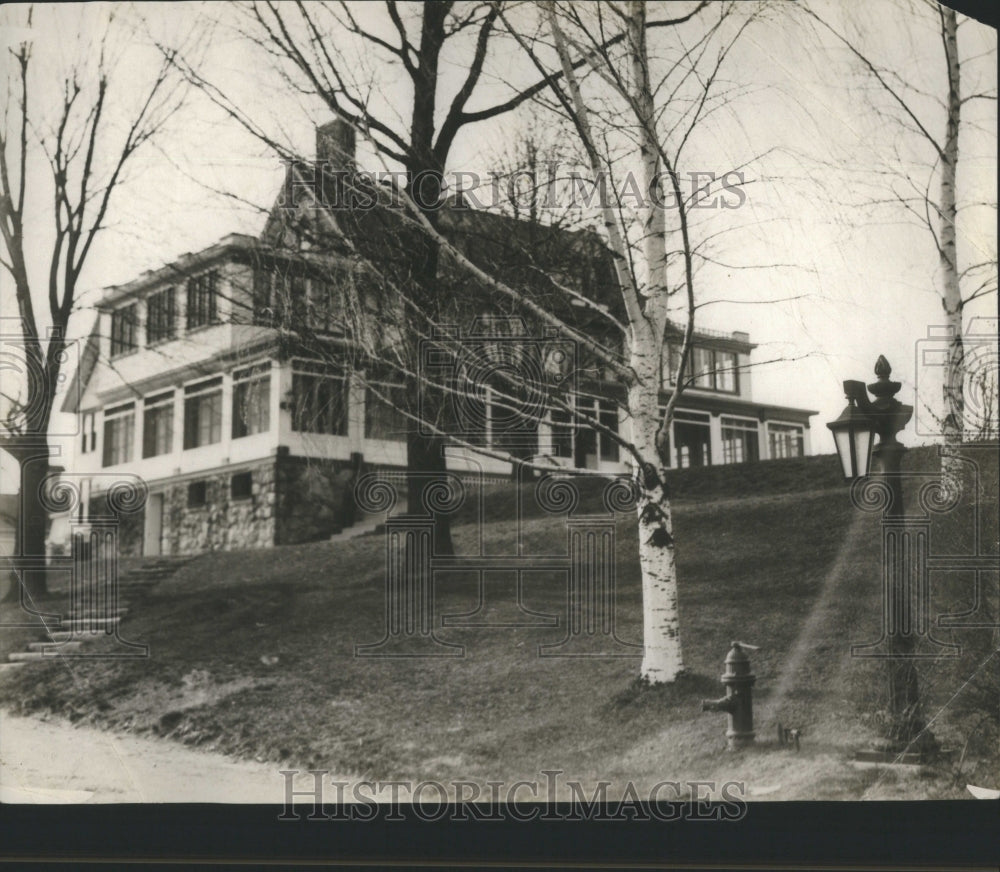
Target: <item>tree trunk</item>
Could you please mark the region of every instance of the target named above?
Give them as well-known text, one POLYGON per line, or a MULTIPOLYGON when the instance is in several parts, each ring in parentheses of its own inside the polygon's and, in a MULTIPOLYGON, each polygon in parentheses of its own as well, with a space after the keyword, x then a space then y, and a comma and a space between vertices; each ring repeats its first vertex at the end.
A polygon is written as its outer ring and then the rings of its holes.
POLYGON ((684 671, 681 646, 678 600, 678 586, 671 509, 667 485, 667 466, 656 447, 656 434, 660 425, 657 388, 638 386, 629 391, 630 410, 632 414, 635 444, 645 462, 639 476, 640 496, 637 508, 640 566, 642 581, 644 655, 640 675, 652 684, 672 682, 684 671))
POLYGON ((42 500, 42 485, 49 472, 48 459, 51 455, 48 444, 40 443, 33 449, 22 449, 11 452, 20 463, 20 490, 18 504, 17 532, 18 536, 13 564, 14 570, 10 592, 10 599, 18 598, 23 587, 23 594, 30 600, 47 594, 46 574, 42 569, 46 555, 46 539, 48 523, 48 514, 42 500))
MULTIPOLYGON (((440 437, 420 434, 414 424, 408 433, 407 446, 407 511, 412 514, 425 514, 431 510, 424 505, 423 494, 427 487, 439 481, 444 481, 444 475, 447 471, 444 454, 445 440, 440 437)), ((450 515, 433 513, 434 517, 433 536, 433 553, 438 556, 449 556, 455 554, 451 533, 451 522, 450 515)))
POLYGON ((959 144, 958 139, 961 107, 956 12, 942 5, 942 33, 946 55, 949 85, 947 128, 942 160, 939 226, 939 253, 943 284, 942 302, 947 326, 950 333, 948 361, 945 369, 943 391, 944 406, 943 432, 945 444, 942 460, 945 480, 950 482, 959 472, 960 463, 953 450, 963 440, 964 422, 964 390, 963 306, 960 289, 956 227, 956 180, 959 144))

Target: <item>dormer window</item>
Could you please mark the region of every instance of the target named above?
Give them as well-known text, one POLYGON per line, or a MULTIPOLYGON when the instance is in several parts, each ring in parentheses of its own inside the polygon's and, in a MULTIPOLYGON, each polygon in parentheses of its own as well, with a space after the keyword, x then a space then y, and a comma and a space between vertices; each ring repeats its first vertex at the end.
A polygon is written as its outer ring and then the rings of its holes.
POLYGON ((111 342, 110 355, 113 358, 136 351, 136 305, 135 303, 113 310, 111 318, 111 342))

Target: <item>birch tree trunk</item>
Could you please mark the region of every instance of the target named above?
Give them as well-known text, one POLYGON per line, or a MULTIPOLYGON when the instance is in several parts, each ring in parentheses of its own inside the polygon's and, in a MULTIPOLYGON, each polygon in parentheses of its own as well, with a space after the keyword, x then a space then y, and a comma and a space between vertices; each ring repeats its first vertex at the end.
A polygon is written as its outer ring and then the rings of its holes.
POLYGON ((644 654, 640 674, 642 678, 654 684, 674 681, 683 671, 678 600, 678 587, 672 519, 667 483, 667 462, 657 445, 657 437, 662 421, 656 387, 636 384, 629 392, 629 406, 632 416, 634 445, 645 462, 639 474, 640 495, 637 507, 639 559, 642 579, 643 626, 644 654))
POLYGON ((960 71, 957 43, 957 18, 954 10, 941 5, 942 35, 946 57, 948 75, 947 124, 942 158, 939 219, 939 256, 942 273, 942 304, 950 336, 949 351, 943 386, 943 431, 945 446, 942 471, 947 479, 956 474, 959 462, 949 449, 962 442, 964 427, 964 396, 963 385, 964 371, 963 310, 957 249, 956 218, 956 180, 959 151, 958 140, 961 108, 960 71))

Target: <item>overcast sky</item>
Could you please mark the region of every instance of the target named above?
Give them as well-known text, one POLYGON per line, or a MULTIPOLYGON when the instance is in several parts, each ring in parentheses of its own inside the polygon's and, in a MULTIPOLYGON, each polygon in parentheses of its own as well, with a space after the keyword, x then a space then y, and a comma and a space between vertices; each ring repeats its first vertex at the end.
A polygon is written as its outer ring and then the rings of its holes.
MULTIPOLYGON (((747 203, 726 218, 736 227, 718 248, 719 259, 730 266, 704 270, 704 299, 742 301, 709 305, 699 312, 699 327, 747 331, 757 346, 755 360, 783 359, 753 371, 754 400, 819 410, 813 421, 813 453, 833 451, 826 425, 844 406, 839 382, 847 378, 870 380, 876 356, 886 354, 904 387, 900 399, 914 403, 914 390, 940 392, 940 381, 917 367, 918 343, 941 321, 937 256, 929 232, 898 207, 865 207, 894 168, 905 167, 917 184, 925 184, 931 170, 928 146, 875 111, 885 102, 840 47, 788 7, 772 10, 761 25, 750 28, 729 59, 727 74, 744 91, 701 140, 681 171, 724 171, 757 157, 744 167, 747 203)), ((282 180, 282 167, 274 155, 202 96, 193 95, 156 144, 137 160, 113 203, 108 229, 94 249, 83 278, 84 295, 70 331, 82 336, 93 318, 91 306, 103 289, 204 247, 230 232, 257 233, 282 180)), ((139 10, 156 39, 200 53, 209 77, 235 98, 248 117, 311 156, 314 124, 329 118, 315 101, 294 94, 232 28, 239 18, 226 4, 149 3, 139 10), (211 41, 199 46, 199 36, 211 32, 211 41)), ((945 93, 942 42, 925 3, 810 3, 812 9, 854 37, 871 58, 898 72, 899 80, 929 95, 915 99, 919 113, 934 136, 944 137, 945 114, 934 98, 945 93)), ((102 4, 37 6, 31 30, 24 28, 24 8, 0 8, 4 48, 30 37, 39 79, 52 74, 104 30, 111 8, 102 4)), ((996 200, 996 101, 966 103, 959 175, 960 201, 996 200)), ((448 170, 486 173, 495 168, 503 144, 517 139, 533 115, 531 111, 480 124, 459 134, 448 170)), ((996 90, 996 32, 991 28, 960 17, 959 42, 963 59, 963 93, 996 90)), ((115 92, 128 107, 152 72, 159 56, 141 31, 117 42, 115 92)), ((959 221, 960 254, 965 264, 996 256, 996 208, 970 208, 959 221)), ((36 253, 31 275, 45 274, 44 250, 51 221, 42 156, 35 153, 29 185, 36 253)), ((483 105, 505 89, 496 81, 528 75, 513 50, 489 61, 483 105)), ((4 318, 13 315, 9 275, 2 276, 4 318)), ((385 107, 403 94, 401 80, 382 89, 385 107)), ((970 312, 996 316, 995 295, 970 312)), ((442 74, 455 83, 463 71, 444 65, 442 74)), ((903 437, 910 445, 929 440, 912 432, 903 437)), ((14 489, 8 469, 0 488, 14 489)), ((671 15, 692 4, 671 4, 671 15)))

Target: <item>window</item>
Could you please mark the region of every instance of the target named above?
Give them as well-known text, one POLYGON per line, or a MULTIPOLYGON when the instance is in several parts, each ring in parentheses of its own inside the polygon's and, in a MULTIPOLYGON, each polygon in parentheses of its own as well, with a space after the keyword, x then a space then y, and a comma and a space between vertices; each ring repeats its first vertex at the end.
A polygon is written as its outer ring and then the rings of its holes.
POLYGON ((281 294, 277 301, 278 311, 282 324, 290 329, 315 329, 315 325, 306 320, 306 301, 307 279, 299 275, 292 274, 285 276, 281 276, 281 294))
POLYGON ((204 507, 207 503, 207 486, 205 481, 196 481, 188 484, 187 495, 187 507, 192 508, 204 507))
MULTIPOLYGON (((680 368, 681 347, 681 343, 669 343, 664 347, 663 358, 663 370, 664 368, 663 380, 665 384, 674 385, 680 368)), ((690 375, 690 363, 686 374, 690 375)))
POLYGON ((769 458, 777 458, 798 457, 804 455, 804 438, 802 426, 768 423, 769 458))
POLYGON ((239 438, 268 431, 270 422, 270 363, 266 362, 233 373, 232 424, 232 438, 239 438))
POLYGON ((274 322, 274 310, 271 300, 271 289, 272 273, 265 269, 255 269, 253 275, 253 323, 262 326, 272 326, 274 322))
POLYGON ((737 393, 737 356, 734 352, 715 351, 715 390, 732 393, 737 393))
POLYGON ((274 268, 257 270, 254 276, 254 324, 266 326, 275 326, 287 328, 306 325, 313 329, 318 329, 306 317, 306 299, 307 281, 305 277, 291 273, 286 265, 274 268))
POLYGON ((756 421, 735 418, 721 417, 721 431, 723 455, 723 463, 739 463, 759 460, 759 445, 758 426, 756 421))
POLYGON ((678 412, 674 413, 674 438, 676 457, 676 465, 681 468, 697 466, 706 466, 711 464, 711 444, 709 416, 696 413, 678 412))
POLYGON ((235 500, 251 499, 252 495, 252 473, 249 471, 232 475, 230 484, 231 498, 235 500))
MULTIPOLYGON (((588 457, 597 454, 597 433, 589 424, 584 423, 582 417, 577 420, 574 430, 575 441, 574 454, 574 464, 585 468, 588 464, 588 457)), ((578 415, 585 415, 589 417, 594 417, 594 401, 589 398, 578 397, 576 405, 578 415)))
POLYGON ((409 420, 405 414, 408 399, 405 386, 392 374, 387 372, 373 371, 368 374, 365 401, 365 438, 404 441, 409 428, 409 420))
POLYGON ((96 448, 96 416, 94 412, 82 414, 81 427, 81 453, 86 453, 93 452, 96 448))
POLYGON ((299 432, 318 433, 343 436, 347 434, 347 380, 343 369, 321 364, 299 361, 294 364, 292 391, 292 430, 299 432))
POLYGON ((216 377, 185 388, 184 450, 216 443, 221 440, 222 394, 222 377, 216 377))
POLYGON ((111 466, 131 461, 133 452, 134 430, 134 403, 128 403, 105 411, 104 426, 103 467, 111 466))
MULTIPOLYGON (((618 410, 616 404, 605 401, 599 401, 599 421, 606 428, 618 435, 618 410)), ((602 431, 598 434, 600 445, 600 457, 602 461, 618 462, 620 458, 619 445, 612 437, 602 431)))
POLYGON ((187 301, 186 324, 188 331, 217 322, 217 275, 216 271, 212 271, 189 279, 187 285, 187 301))
POLYGON ((172 391, 145 399, 144 407, 143 430, 143 457, 146 458, 171 453, 173 449, 173 406, 174 396, 172 391))
POLYGON ((136 303, 112 311, 111 322, 111 358, 129 353, 136 349, 136 303))
MULTIPOLYGON (((685 379, 686 384, 702 389, 731 393, 738 393, 738 383, 737 374, 738 358, 735 352, 726 351, 699 346, 693 346, 685 379)), ((664 352, 664 370, 666 383, 675 384, 680 364, 680 344, 669 343, 664 352)))
POLYGON ((159 342, 174 338, 175 332, 175 295, 174 288, 167 288, 150 296, 147 301, 147 312, 146 333, 147 345, 152 345, 159 342))
POLYGON ((573 458, 573 432, 570 412, 557 407, 551 411, 552 450, 554 457, 573 458))
POLYGON ((714 366, 713 353, 711 349, 696 346, 694 349, 693 360, 693 369, 694 379, 693 383, 695 387, 711 389, 714 388, 714 366))
MULTIPOLYGON (((598 460, 618 463, 620 457, 619 444, 609 435, 598 430, 580 417, 573 417, 568 411, 553 409, 551 415, 552 450, 554 456, 572 459, 575 466, 583 468, 595 468, 598 460)), ((576 404, 577 414, 594 419, 614 433, 618 434, 618 408, 616 403, 606 400, 597 400, 587 397, 578 397, 576 404)))
POLYGON ((331 278, 314 278, 309 280, 309 291, 307 309, 308 322, 312 330, 318 332, 330 332, 339 327, 342 310, 341 296, 343 286, 346 281, 346 275, 337 274, 331 278))

